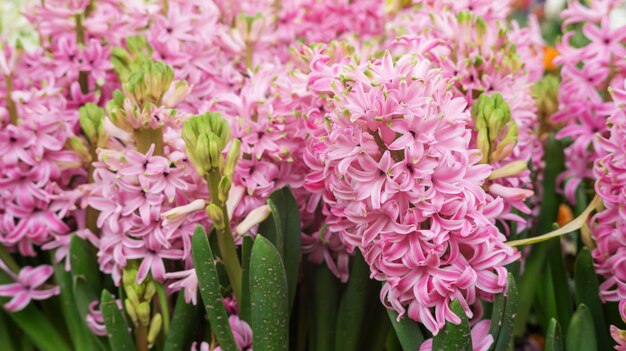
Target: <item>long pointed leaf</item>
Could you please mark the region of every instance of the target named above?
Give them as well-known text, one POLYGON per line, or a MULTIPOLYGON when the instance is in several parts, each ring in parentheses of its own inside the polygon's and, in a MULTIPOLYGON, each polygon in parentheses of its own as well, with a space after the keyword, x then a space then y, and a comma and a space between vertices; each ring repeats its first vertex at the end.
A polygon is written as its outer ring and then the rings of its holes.
POLYGON ((251 319, 250 289, 250 277, 249 273, 250 267, 250 257, 254 240, 249 236, 244 236, 242 244, 242 300, 239 304, 240 308, 240 318, 241 318, 249 323, 251 319))
POLYGON ((78 350, 94 350, 98 349, 102 350, 105 348, 97 337, 89 328, 84 318, 82 318, 77 306, 72 285, 72 277, 70 273, 66 272, 62 264, 54 264, 55 278, 61 289, 60 299, 64 317, 71 337, 74 348, 78 350))
POLYGON ((301 218, 297 201, 288 186, 282 189, 284 204, 276 199, 278 206, 284 208, 281 210, 283 230, 285 243, 284 248, 284 261, 288 286, 290 312, 293 305, 297 287, 298 273, 300 268, 301 250, 301 218))
POLYGON ((73 234, 70 245, 70 260, 72 275, 83 279, 86 281, 88 286, 96 293, 102 291, 102 283, 100 279, 100 272, 93 247, 87 242, 73 234))
POLYGON ((362 322, 367 310, 367 296, 365 293, 369 284, 369 267, 365 262, 358 249, 355 255, 352 259, 352 265, 349 279, 346 290, 343 294, 339 308, 336 327, 335 350, 343 350, 348 351, 357 349, 362 329, 362 322))
MULTIPOLYGON (((316 265, 314 268, 315 273, 314 278, 314 293, 315 315, 314 324, 315 322, 315 337, 317 346, 317 350, 333 350, 335 343, 336 324, 337 320, 338 292, 339 281, 331 272, 326 265, 316 265)), ((356 323, 356 321, 351 322, 356 323)))
POLYGON ((131 336, 127 322, 124 318, 112 294, 106 290, 103 290, 102 293, 100 306, 104 319, 110 344, 112 351, 134 351, 136 348, 131 336))
POLYGON ((558 321, 564 325, 568 325, 574 308, 574 304, 572 300, 569 284, 562 253, 561 238, 556 238, 549 241, 548 258, 556 303, 556 307, 558 315, 558 321))
POLYGON ((196 310, 196 306, 186 303, 182 290, 178 295, 172 318, 170 332, 167 334, 163 351, 176 351, 185 349, 191 336, 196 317, 198 317, 196 310))
POLYGON ((12 341, 13 339, 10 329, 7 316, 5 311, 0 307, 0 350, 12 351, 16 350, 12 341))
POLYGON ((496 340, 495 338, 494 351, 503 351, 508 350, 513 341, 513 332, 518 306, 519 297, 515 279, 509 272, 508 279, 508 285, 505 308, 503 314, 502 323, 496 340))
POLYGON ((258 229, 258 233, 262 235, 266 238, 272 243, 279 253, 282 258, 284 254, 284 238, 283 227, 280 216, 280 212, 276 205, 271 197, 266 201, 271 210, 270 216, 260 224, 258 229))
POLYGON ((566 340, 566 351, 593 351, 598 350, 592 315, 587 307, 583 304, 581 304, 572 317, 568 328, 566 340))
POLYGON ((592 316, 598 342, 598 348, 601 350, 609 350, 609 336, 602 304, 599 297, 599 287, 597 277, 593 265, 593 260, 590 251, 585 247, 580 252, 575 263, 574 273, 576 292, 576 300, 577 304, 583 304, 588 307, 592 316))
POLYGON ((503 322, 504 311, 506 304, 506 298, 503 293, 502 293, 495 296, 492 306, 492 310, 490 322, 490 328, 489 332, 493 337, 496 341, 503 322))
POLYGON ((250 289, 252 313, 251 318, 251 325, 253 332, 253 347, 255 351, 271 351, 288 350, 289 344, 289 313, 287 284, 284 267, 278 252, 271 242, 262 236, 258 235, 253 246, 250 261, 250 289))
POLYGON ((420 346, 424 341, 424 337, 418 324, 405 316, 398 321, 397 319, 398 313, 392 310, 387 310, 391 323, 395 331, 395 333, 401 345, 403 350, 407 351, 412 350, 418 350, 420 346))
POLYGON ((238 349, 228 321, 228 317, 223 303, 223 299, 213 255, 204 228, 199 225, 195 231, 192 240, 192 254, 203 302, 210 321, 212 330, 216 337, 222 349, 226 351, 237 351, 238 349))
POLYGON ((553 318, 550 321, 545 341, 545 347, 544 351, 563 351, 563 345, 561 329, 559 322, 553 318))
POLYGON ((447 322, 443 329, 433 338, 433 351, 442 351, 459 350, 472 351, 471 333, 467 317, 461 305, 458 300, 454 300, 450 307, 451 311, 461 319, 461 322, 458 326, 450 322, 447 322))

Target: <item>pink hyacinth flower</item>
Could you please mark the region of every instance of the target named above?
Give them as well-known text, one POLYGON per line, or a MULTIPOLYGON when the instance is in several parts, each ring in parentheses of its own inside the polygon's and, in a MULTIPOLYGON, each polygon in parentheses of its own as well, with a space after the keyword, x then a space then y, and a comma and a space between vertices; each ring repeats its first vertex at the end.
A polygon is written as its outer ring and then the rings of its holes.
POLYGON ((33 300, 45 300, 60 293, 60 287, 57 286, 50 288, 41 289, 42 285, 50 278, 54 272, 53 267, 49 265, 42 265, 34 268, 30 266, 23 267, 17 275, 2 267, 4 271, 15 279, 15 283, 6 284, 0 285, 0 296, 11 297, 10 301, 4 305, 7 310, 13 312, 19 311, 23 309, 33 300))

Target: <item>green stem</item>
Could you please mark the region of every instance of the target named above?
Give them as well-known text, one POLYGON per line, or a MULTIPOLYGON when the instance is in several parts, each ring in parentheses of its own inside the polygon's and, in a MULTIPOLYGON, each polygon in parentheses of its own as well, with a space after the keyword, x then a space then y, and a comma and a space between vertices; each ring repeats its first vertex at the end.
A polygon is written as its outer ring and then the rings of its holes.
POLYGON ((138 129, 133 131, 134 138, 136 143, 137 150, 142 153, 147 153, 153 143, 155 146, 153 154, 155 156, 162 156, 164 152, 163 139, 163 131, 161 127, 156 129, 138 129))
POLYGON ((211 197, 211 201, 221 209, 225 225, 223 230, 217 230, 217 239, 219 248, 222 255, 222 260, 238 304, 241 302, 242 278, 242 268, 239 259, 230 224, 230 219, 225 204, 218 199, 218 187, 220 180, 220 174, 218 170, 213 170, 209 172, 207 181, 211 197))
POLYGON ((168 303, 166 294, 164 288, 162 284, 155 281, 156 290, 158 295, 159 303, 161 312, 163 319, 163 325, 164 335, 168 335, 170 327, 170 315, 168 303))
MULTIPOLYGON (((76 39, 82 51, 84 44, 85 40, 84 25, 83 27, 84 14, 78 14, 75 16, 76 30, 76 39)), ((86 94, 89 92, 88 81, 88 72, 84 71, 80 71, 78 79, 82 94, 86 94)))
POLYGON ((12 78, 9 74, 5 76, 6 86, 7 91, 6 94, 6 99, 7 107, 9 114, 9 122, 14 125, 17 125, 18 121, 18 117, 17 108, 15 103, 11 96, 13 88, 12 83, 12 78))
MULTIPOLYGON (((99 211, 95 209, 90 206, 88 206, 86 210, 86 226, 93 234, 100 235, 100 230, 97 225, 97 220, 99 215, 99 211)), ((91 162, 90 161, 87 167, 88 175, 87 183, 92 184, 94 181, 93 175, 95 169, 93 165, 98 159, 96 151, 97 146, 93 144, 90 148, 91 162)))
POLYGON ((135 340, 137 351, 148 351, 148 339, 147 341, 148 332, 147 327, 142 325, 139 322, 139 324, 135 329, 135 340))
POLYGON ((7 267, 16 274, 19 273, 20 269, 19 265, 18 265, 8 251, 5 246, 1 245, 0 246, 0 260, 4 262, 7 267))
POLYGON ((542 235, 526 239, 518 240, 507 242, 508 245, 513 247, 517 246, 528 245, 542 242, 580 229, 583 224, 585 224, 588 218, 592 211, 598 208, 601 203, 601 199, 596 195, 587 208, 576 218, 572 221, 562 227, 558 229, 542 235))
POLYGON ((251 44, 247 43, 246 42, 245 52, 244 61, 246 68, 251 69, 253 64, 253 47, 251 44))

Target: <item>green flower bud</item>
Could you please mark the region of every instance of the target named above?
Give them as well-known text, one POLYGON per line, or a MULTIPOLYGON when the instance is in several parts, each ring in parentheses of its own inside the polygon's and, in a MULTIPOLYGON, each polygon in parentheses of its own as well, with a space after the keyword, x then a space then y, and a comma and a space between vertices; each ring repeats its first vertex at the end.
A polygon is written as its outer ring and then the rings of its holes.
POLYGON ((134 288, 134 286, 125 286, 125 290, 127 298, 132 304, 134 307, 138 307, 140 303, 139 297, 134 288))
POLYGON ((194 161, 197 162, 196 167, 202 169, 203 173, 207 172, 211 169, 210 156, 210 150, 209 152, 210 144, 210 137, 208 133, 205 133, 198 136, 195 150, 192 153, 196 156, 197 160, 194 161))
POLYGON ((143 107, 151 105, 159 106, 165 93, 168 89, 174 78, 174 73, 171 67, 161 62, 157 62, 150 60, 144 62, 139 70, 132 72, 129 76, 127 81, 122 85, 124 91, 131 95, 132 99, 138 106, 143 107))
POLYGON ((137 326, 138 324, 138 317, 135 308, 133 307, 133 303, 128 299, 127 298, 124 302, 124 307, 126 312, 129 316, 134 325, 137 326))
POLYGON ((232 183, 231 178, 230 176, 226 176, 222 177, 218 186, 218 197, 220 202, 225 202, 228 198, 229 192, 231 188, 232 183))
POLYGON ((219 169, 223 163, 223 157, 221 153, 222 149, 219 144, 219 139, 213 134, 209 134, 208 142, 208 155, 210 163, 211 169, 219 169))
POLYGON ((481 45, 485 36, 486 35, 488 26, 484 19, 482 17, 478 16, 476 19, 475 29, 478 43, 481 45))
POLYGON ((503 68, 509 72, 518 72, 522 69, 524 65, 516 51, 515 47, 512 45, 510 49, 508 54, 502 59, 501 66, 503 68))
POLYGON ((559 85, 560 83, 558 78, 552 75, 546 75, 532 87, 531 93, 536 103, 541 121, 548 122, 550 117, 558 110, 558 99, 559 85))
POLYGON ((148 326, 150 321, 150 318, 151 310, 149 302, 141 302, 140 304, 135 307, 138 320, 142 326, 148 326))
POLYGON ((155 341, 162 328, 162 317, 160 313, 156 313, 153 317, 150 323, 148 334, 147 338, 149 345, 152 345, 155 341))
POLYGON ((128 288, 136 285, 137 269, 133 267, 127 267, 123 269, 122 274, 122 282, 125 289, 129 289, 128 288))
POLYGON ((236 20, 235 26, 241 35, 243 40, 246 44, 253 43, 259 40, 261 34, 263 33, 265 25, 265 19, 262 15, 258 14, 254 16, 244 15, 240 15, 236 20))
POLYGON ((478 130, 477 139, 477 146, 480 151, 481 149, 482 156, 481 163, 487 163, 488 161, 491 150, 491 145, 489 141, 488 132, 486 128, 485 128, 478 130))
MULTIPOLYGON (((472 111, 472 116, 474 120, 474 128, 478 133, 477 143, 479 148, 483 153, 482 162, 489 162, 492 155, 490 155, 496 148, 495 143, 501 137, 502 133, 512 133, 506 126, 513 125, 516 127, 515 123, 511 123, 511 113, 508 104, 500 94, 496 93, 490 96, 483 93, 479 97, 474 104, 472 111)), ((503 144, 500 151, 508 149, 503 144)), ((510 144, 511 139, 507 140, 510 144)))
POLYGON ((104 110, 95 104, 91 103, 87 103, 79 109, 79 120, 81 128, 88 141, 93 145, 97 144, 98 138, 98 133, 101 128, 102 122, 104 119, 104 110))
POLYGON ((92 161, 92 158, 87 148, 81 139, 75 136, 72 136, 67 143, 68 148, 78 155, 80 159, 83 163, 88 163, 92 161))
POLYGON ((492 171, 491 176, 490 174, 489 179, 498 179, 516 175, 526 170, 527 169, 527 165, 526 161, 522 160, 517 160, 519 161, 514 161, 507 164, 498 169, 492 171))
POLYGON ((156 287, 154 282, 152 281, 150 281, 146 284, 145 289, 143 296, 143 300, 146 301, 150 301, 152 298, 156 293, 156 287))
POLYGON ((212 203, 207 206, 205 210, 208 215, 211 219, 215 228, 219 230, 223 230, 225 228, 225 224, 223 214, 221 208, 215 204, 212 203))
POLYGON ((507 125, 507 129, 506 133, 502 139, 498 144, 495 149, 492 155, 492 160, 497 162, 505 158, 510 155, 513 149, 518 141, 518 126, 514 121, 510 121, 507 125))
POLYGON ((457 21, 458 19, 459 24, 464 24, 468 23, 472 20, 473 16, 472 13, 471 13, 467 11, 460 11, 457 16, 457 21))
POLYGON ((222 151, 230 139, 230 128, 227 121, 218 113, 207 113, 194 116, 183 123, 182 135, 189 158, 201 175, 212 169, 221 169, 224 163, 222 151))
POLYGON ((226 158, 226 162, 224 170, 224 175, 228 176, 232 176, 234 172, 235 167, 240 155, 240 151, 241 141, 238 139, 234 139, 227 154, 226 158))

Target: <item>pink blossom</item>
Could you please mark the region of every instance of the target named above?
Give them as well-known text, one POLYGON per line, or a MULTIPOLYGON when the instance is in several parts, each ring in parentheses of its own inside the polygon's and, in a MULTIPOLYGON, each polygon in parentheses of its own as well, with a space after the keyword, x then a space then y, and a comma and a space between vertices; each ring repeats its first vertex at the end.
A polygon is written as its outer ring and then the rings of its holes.
POLYGON ((330 122, 323 141, 326 148, 320 156, 324 163, 325 185, 324 200, 338 220, 329 226, 330 230, 339 232, 349 248, 359 248, 372 271, 372 277, 385 282, 381 295, 385 304, 403 314, 408 312, 409 317, 422 323, 435 334, 447 321, 458 321, 448 308, 451 299, 459 299, 468 315, 473 315, 469 307, 480 298, 489 299, 506 288, 506 270, 503 266, 516 259, 517 253, 504 244, 504 237, 482 212, 499 201, 484 192, 481 186, 489 173, 489 167, 477 164, 481 155, 469 147, 470 137, 469 120, 463 99, 448 89, 448 81, 428 61, 405 55, 394 61, 388 53, 379 60, 343 68, 341 75, 355 84, 346 86, 337 78, 331 85, 334 94, 326 117, 330 122), (398 99, 409 88, 413 104, 404 104, 398 99), (373 189, 362 184, 375 184, 373 189), (403 136, 411 142, 400 141, 403 136), (362 74, 367 69, 369 76, 362 74), (355 154, 354 149, 363 150, 355 154))
MULTIPOLYGON (((473 351, 485 351, 489 350, 491 346, 494 342, 493 336, 489 332, 490 324, 490 320, 482 320, 477 323, 473 326, 471 330, 472 348, 473 351)), ((432 339, 428 339, 421 345, 419 351, 432 351, 432 345, 433 341, 432 339)))
POLYGON ((54 271, 53 267, 49 265, 41 265, 37 267, 24 266, 17 275, 6 269, 3 264, 0 266, 5 272, 16 281, 12 283, 0 285, 0 296, 11 297, 11 300, 4 305, 7 310, 13 312, 19 311, 23 309, 33 300, 42 300, 47 299, 60 293, 60 287, 56 286, 52 287, 44 287, 45 282, 53 275, 54 271))

